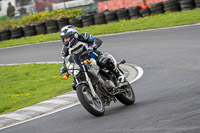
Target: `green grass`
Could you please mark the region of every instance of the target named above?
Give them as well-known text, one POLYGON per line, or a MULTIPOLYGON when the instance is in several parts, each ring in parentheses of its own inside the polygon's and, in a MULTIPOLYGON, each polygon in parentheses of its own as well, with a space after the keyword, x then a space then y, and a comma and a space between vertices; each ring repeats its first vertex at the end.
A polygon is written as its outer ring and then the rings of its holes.
POLYGON ((62 76, 59 76, 60 72, 60 68, 63 64, 31 64, 27 65, 5 66, 0 66, 0 114, 2 114, 16 110, 27 106, 32 105, 37 103, 68 92, 72 90, 71 84, 72 82, 72 77, 70 77, 67 81, 62 78, 62 76))
MULTIPOLYGON (((198 7, 197 9, 186 11, 172 13, 168 13, 156 15, 148 16, 150 17, 141 18, 133 20, 126 20, 128 21, 123 20, 119 22, 114 22, 109 24, 99 25, 89 26, 91 27, 78 28, 79 32, 80 33, 84 32, 88 32, 92 34, 93 35, 100 35, 113 33, 124 32, 139 30, 151 29, 165 27, 169 27, 181 25, 199 23, 200 21, 200 10, 198 7)), ((49 41, 58 40, 60 39, 59 34, 60 33, 56 33, 52 34, 42 35, 37 36, 29 37, 13 40, 4 41, 0 42, 0 47, 7 47, 21 45, 37 43, 49 41)))

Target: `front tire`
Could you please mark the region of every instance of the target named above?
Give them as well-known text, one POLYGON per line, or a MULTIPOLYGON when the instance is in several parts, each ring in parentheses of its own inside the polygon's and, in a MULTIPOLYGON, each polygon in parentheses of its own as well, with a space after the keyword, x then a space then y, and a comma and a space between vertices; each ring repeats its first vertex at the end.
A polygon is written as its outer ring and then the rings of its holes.
POLYGON ((126 105, 130 105, 134 103, 135 101, 135 94, 131 86, 127 80, 126 83, 127 81, 127 85, 126 85, 121 88, 125 91, 121 93, 116 95, 116 98, 122 103, 126 105))
POLYGON ((91 91, 88 86, 89 85, 83 84, 79 84, 81 85, 78 85, 76 89, 77 93, 77 95, 82 105, 87 111, 93 115, 99 117, 97 116, 101 116, 104 115, 105 109, 104 105, 102 101, 98 95, 96 96, 98 97, 92 97, 91 91))

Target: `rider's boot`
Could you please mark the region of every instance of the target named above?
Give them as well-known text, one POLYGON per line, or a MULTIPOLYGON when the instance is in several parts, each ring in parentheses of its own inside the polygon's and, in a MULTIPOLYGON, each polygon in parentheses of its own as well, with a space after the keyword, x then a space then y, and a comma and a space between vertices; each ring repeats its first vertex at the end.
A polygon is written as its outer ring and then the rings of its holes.
POLYGON ((105 56, 101 56, 100 58, 99 56, 98 63, 100 67, 104 67, 111 71, 115 74, 118 79, 119 82, 125 82, 125 77, 121 71, 116 67, 114 63, 111 59, 111 58, 105 56))

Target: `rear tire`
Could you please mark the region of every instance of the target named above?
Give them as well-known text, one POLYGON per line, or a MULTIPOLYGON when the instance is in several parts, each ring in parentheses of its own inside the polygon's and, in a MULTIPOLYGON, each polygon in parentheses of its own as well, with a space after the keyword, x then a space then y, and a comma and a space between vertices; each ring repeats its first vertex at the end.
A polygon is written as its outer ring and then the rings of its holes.
POLYGON ((129 105, 133 104, 135 101, 135 94, 131 86, 128 82, 129 81, 125 81, 129 84, 122 87, 124 87, 124 91, 125 89, 126 91, 116 95, 116 97, 122 104, 129 105))
POLYGON ((89 87, 85 84, 82 84, 78 85, 76 89, 77 93, 77 95, 82 105, 87 111, 93 115, 98 117, 104 115, 105 111, 105 109, 104 105, 102 101, 98 95, 97 96, 96 98, 92 97, 91 91, 90 91, 89 87))

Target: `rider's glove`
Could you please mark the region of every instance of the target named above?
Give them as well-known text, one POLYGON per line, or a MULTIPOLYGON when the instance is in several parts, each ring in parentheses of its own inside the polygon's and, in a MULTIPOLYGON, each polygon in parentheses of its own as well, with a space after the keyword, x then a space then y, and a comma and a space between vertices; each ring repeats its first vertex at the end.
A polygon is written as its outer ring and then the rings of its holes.
POLYGON ((67 67, 63 64, 64 65, 60 68, 60 72, 63 73, 67 72, 67 67))
POLYGON ((95 51, 94 50, 94 48, 92 47, 88 47, 88 51, 91 52, 95 51))

